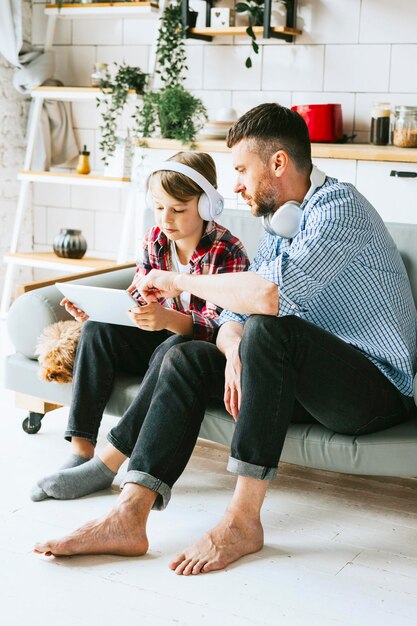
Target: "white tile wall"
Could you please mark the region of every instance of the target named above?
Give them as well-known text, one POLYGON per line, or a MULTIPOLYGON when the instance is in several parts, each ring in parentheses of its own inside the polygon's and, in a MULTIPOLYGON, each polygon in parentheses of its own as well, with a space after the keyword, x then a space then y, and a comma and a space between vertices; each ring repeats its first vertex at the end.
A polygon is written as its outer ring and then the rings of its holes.
POLYGON ((362 43, 416 43, 417 10, 417 3, 413 0, 362 0, 360 27, 360 37, 359 41, 362 43))
MULTIPOLYGON (((393 45, 392 49, 391 74, 389 87, 391 91, 407 92, 415 94, 417 91, 417 45, 393 45)), ((415 24, 417 34, 417 21, 415 24)))
POLYGON ((72 86, 90 86, 90 76, 96 60, 96 48, 92 46, 55 46, 55 78, 61 80, 65 85, 72 86))
POLYGON ((268 91, 265 90, 261 91, 232 91, 232 105, 240 116, 245 112, 254 107, 265 102, 276 102, 284 106, 291 107, 291 93, 283 91, 268 91))
POLYGON ((72 41, 73 45, 108 45, 110 42, 112 46, 122 44, 123 24, 121 19, 79 19, 73 21, 73 30, 72 41))
POLYGON ((131 45, 127 46, 105 45, 99 45, 96 52, 98 62, 107 63, 109 66, 110 71, 114 71, 114 63, 120 64, 124 62, 129 65, 141 67, 142 71, 147 72, 148 66, 148 57, 149 47, 144 45, 131 45))
POLYGON ((262 89, 268 90, 297 91, 315 91, 322 90, 323 84, 324 46, 309 46, 303 45, 291 46, 265 46, 263 51, 264 57, 262 80, 262 89))
POLYGON ((341 91, 364 92, 383 91, 388 89, 389 77, 390 45, 328 45, 326 49, 326 54, 324 84, 324 91, 341 91))
POLYGON ((90 188, 86 188, 73 186, 71 189, 71 207, 75 209, 94 211, 98 211, 118 213, 120 211, 121 199, 121 191, 118 189, 94 187, 90 188))
POLYGON ((338 0, 300 0, 299 5, 297 26, 303 30, 303 34, 297 38, 297 43, 303 44, 310 43, 333 43, 337 44, 348 43, 356 43, 358 40, 358 31, 360 16, 361 4, 361 0, 351 0, 345 2, 338 0))
POLYGON ((250 53, 251 49, 249 45, 235 46, 213 45, 204 47, 203 82, 203 88, 220 90, 224 89, 241 90, 261 89, 261 76, 262 46, 260 49, 260 54, 251 54, 253 66, 251 69, 247 69, 244 64, 247 57, 250 53))
POLYGON ((110 213, 103 213, 97 214, 96 212, 94 229, 95 235, 95 249, 100 252, 111 251, 115 252, 118 250, 121 227, 121 215, 110 213))

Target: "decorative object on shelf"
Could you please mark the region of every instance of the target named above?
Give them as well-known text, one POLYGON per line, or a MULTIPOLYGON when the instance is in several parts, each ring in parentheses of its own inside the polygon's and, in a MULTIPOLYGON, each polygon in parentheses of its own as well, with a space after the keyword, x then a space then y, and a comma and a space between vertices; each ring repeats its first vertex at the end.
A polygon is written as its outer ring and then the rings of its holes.
MULTIPOLYGON (((112 79, 109 72, 107 71, 105 79, 101 81, 100 87, 103 93, 102 97, 97 100, 97 105, 101 113, 102 121, 100 128, 101 133, 100 148, 104 155, 102 160, 106 164, 115 151, 118 139, 117 133, 118 123, 128 99, 129 90, 133 90, 136 94, 143 95, 147 80, 147 74, 142 71, 139 67, 131 66, 124 63, 119 65, 115 64, 117 71, 112 79)), ((137 110, 132 117, 136 119, 137 110)))
POLYGON ((76 170, 77 174, 84 175, 88 175, 91 171, 89 160, 90 153, 87 149, 87 145, 84 145, 83 150, 79 154, 76 170))
POLYGON ((371 116, 370 143, 376 145, 387 145, 389 142, 391 109, 391 104, 386 102, 377 102, 372 104, 371 116))
POLYGON ((344 137, 343 132, 343 120, 341 104, 321 104, 314 104, 296 105, 291 107, 292 110, 297 112, 305 121, 308 129, 311 142, 316 142, 333 143, 343 141, 344 137))
POLYGON ((85 255, 87 248, 87 244, 86 240, 82 234, 81 230, 61 228, 60 233, 54 238, 53 247, 54 252, 59 258, 81 259, 85 255))
POLYGON ((417 107, 411 106, 397 106, 394 113, 393 128, 393 144, 398 147, 407 148, 417 148, 417 107))
POLYGON ((188 11, 187 24, 188 28, 192 28, 196 27, 198 16, 198 12, 190 8, 188 11))
POLYGON ((230 22, 231 14, 230 8, 222 7, 217 7, 215 8, 211 8, 210 15, 210 25, 213 27, 226 27, 230 26, 230 22))
POLYGON ((128 131, 126 136, 118 138, 115 151, 109 158, 104 170, 104 176, 106 177, 123 178, 121 179, 131 178, 132 162, 132 144, 129 131, 128 131))
POLYGON ((157 67, 156 72, 160 77, 163 86, 160 91, 150 91, 144 94, 143 105, 136 116, 136 135, 142 138, 152 136, 159 131, 162 137, 176 139, 186 143, 193 142, 197 133, 203 126, 207 119, 207 112, 201 100, 190 93, 183 85, 187 68, 186 61, 186 54, 184 41, 187 27, 183 24, 181 1, 177 0, 166 7, 161 18, 156 51, 157 55, 157 67))
POLYGON ((96 88, 100 88, 103 81, 107 80, 108 74, 108 63, 95 63, 93 71, 91 74, 90 79, 91 87, 96 88))
POLYGON ((207 10, 206 12, 207 5, 206 0, 190 0, 189 4, 189 8, 197 12, 197 18, 195 26, 198 28, 206 26, 206 20, 207 10))
POLYGON ((230 107, 225 107, 218 110, 215 116, 215 121, 208 121, 199 133, 199 137, 205 139, 211 139, 220 140, 226 138, 230 128, 238 118, 236 110, 230 107))

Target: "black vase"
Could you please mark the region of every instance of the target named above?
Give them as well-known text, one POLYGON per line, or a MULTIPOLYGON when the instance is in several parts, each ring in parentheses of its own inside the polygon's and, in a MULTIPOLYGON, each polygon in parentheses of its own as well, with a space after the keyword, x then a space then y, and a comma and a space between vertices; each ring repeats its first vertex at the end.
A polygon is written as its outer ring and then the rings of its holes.
POLYGON ((59 235, 56 236, 53 242, 53 249, 56 255, 63 258, 80 259, 85 255, 87 248, 87 242, 80 230, 70 229, 61 229, 59 235))

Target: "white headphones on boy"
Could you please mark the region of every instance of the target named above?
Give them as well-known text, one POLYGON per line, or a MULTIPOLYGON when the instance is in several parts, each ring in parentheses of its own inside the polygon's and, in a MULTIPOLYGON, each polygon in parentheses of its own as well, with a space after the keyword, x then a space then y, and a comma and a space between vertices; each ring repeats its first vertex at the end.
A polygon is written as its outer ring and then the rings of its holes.
POLYGON ((145 182, 145 191, 147 208, 154 209, 153 199, 149 189, 150 176, 157 171, 173 171, 183 174, 200 186, 203 192, 199 198, 198 205, 199 216, 206 221, 212 220, 219 216, 223 211, 224 207, 224 198, 203 175, 187 165, 173 161, 165 161, 151 170, 145 182))
MULTIPOLYGON (((293 201, 289 201, 285 203, 274 212, 262 217, 263 226, 268 233, 286 238, 292 238, 298 233, 303 213, 300 203, 293 201)), ((303 201, 308 201, 317 189, 323 185, 326 178, 326 174, 313 165, 310 177, 311 185, 303 201)))

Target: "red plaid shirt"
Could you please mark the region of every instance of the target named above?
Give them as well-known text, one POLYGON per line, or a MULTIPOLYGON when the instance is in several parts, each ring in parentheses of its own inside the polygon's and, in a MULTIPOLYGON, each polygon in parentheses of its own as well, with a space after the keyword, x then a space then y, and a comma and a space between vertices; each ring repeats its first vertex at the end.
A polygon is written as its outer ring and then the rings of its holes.
MULTIPOLYGON (((201 239, 189 262, 190 268, 190 273, 199 275, 245 271, 249 268, 249 260, 242 243, 225 228, 213 221, 209 221, 201 239)), ((189 310, 182 310, 179 298, 173 299, 159 300, 164 305, 187 314, 191 314, 193 319, 193 338, 201 340, 212 340, 218 327, 218 318, 223 309, 191 294, 189 310)), ((142 258, 138 260, 136 272, 141 275, 145 275, 153 269, 172 271, 170 248, 170 242, 158 226, 154 226, 145 235, 142 252, 142 258)))

